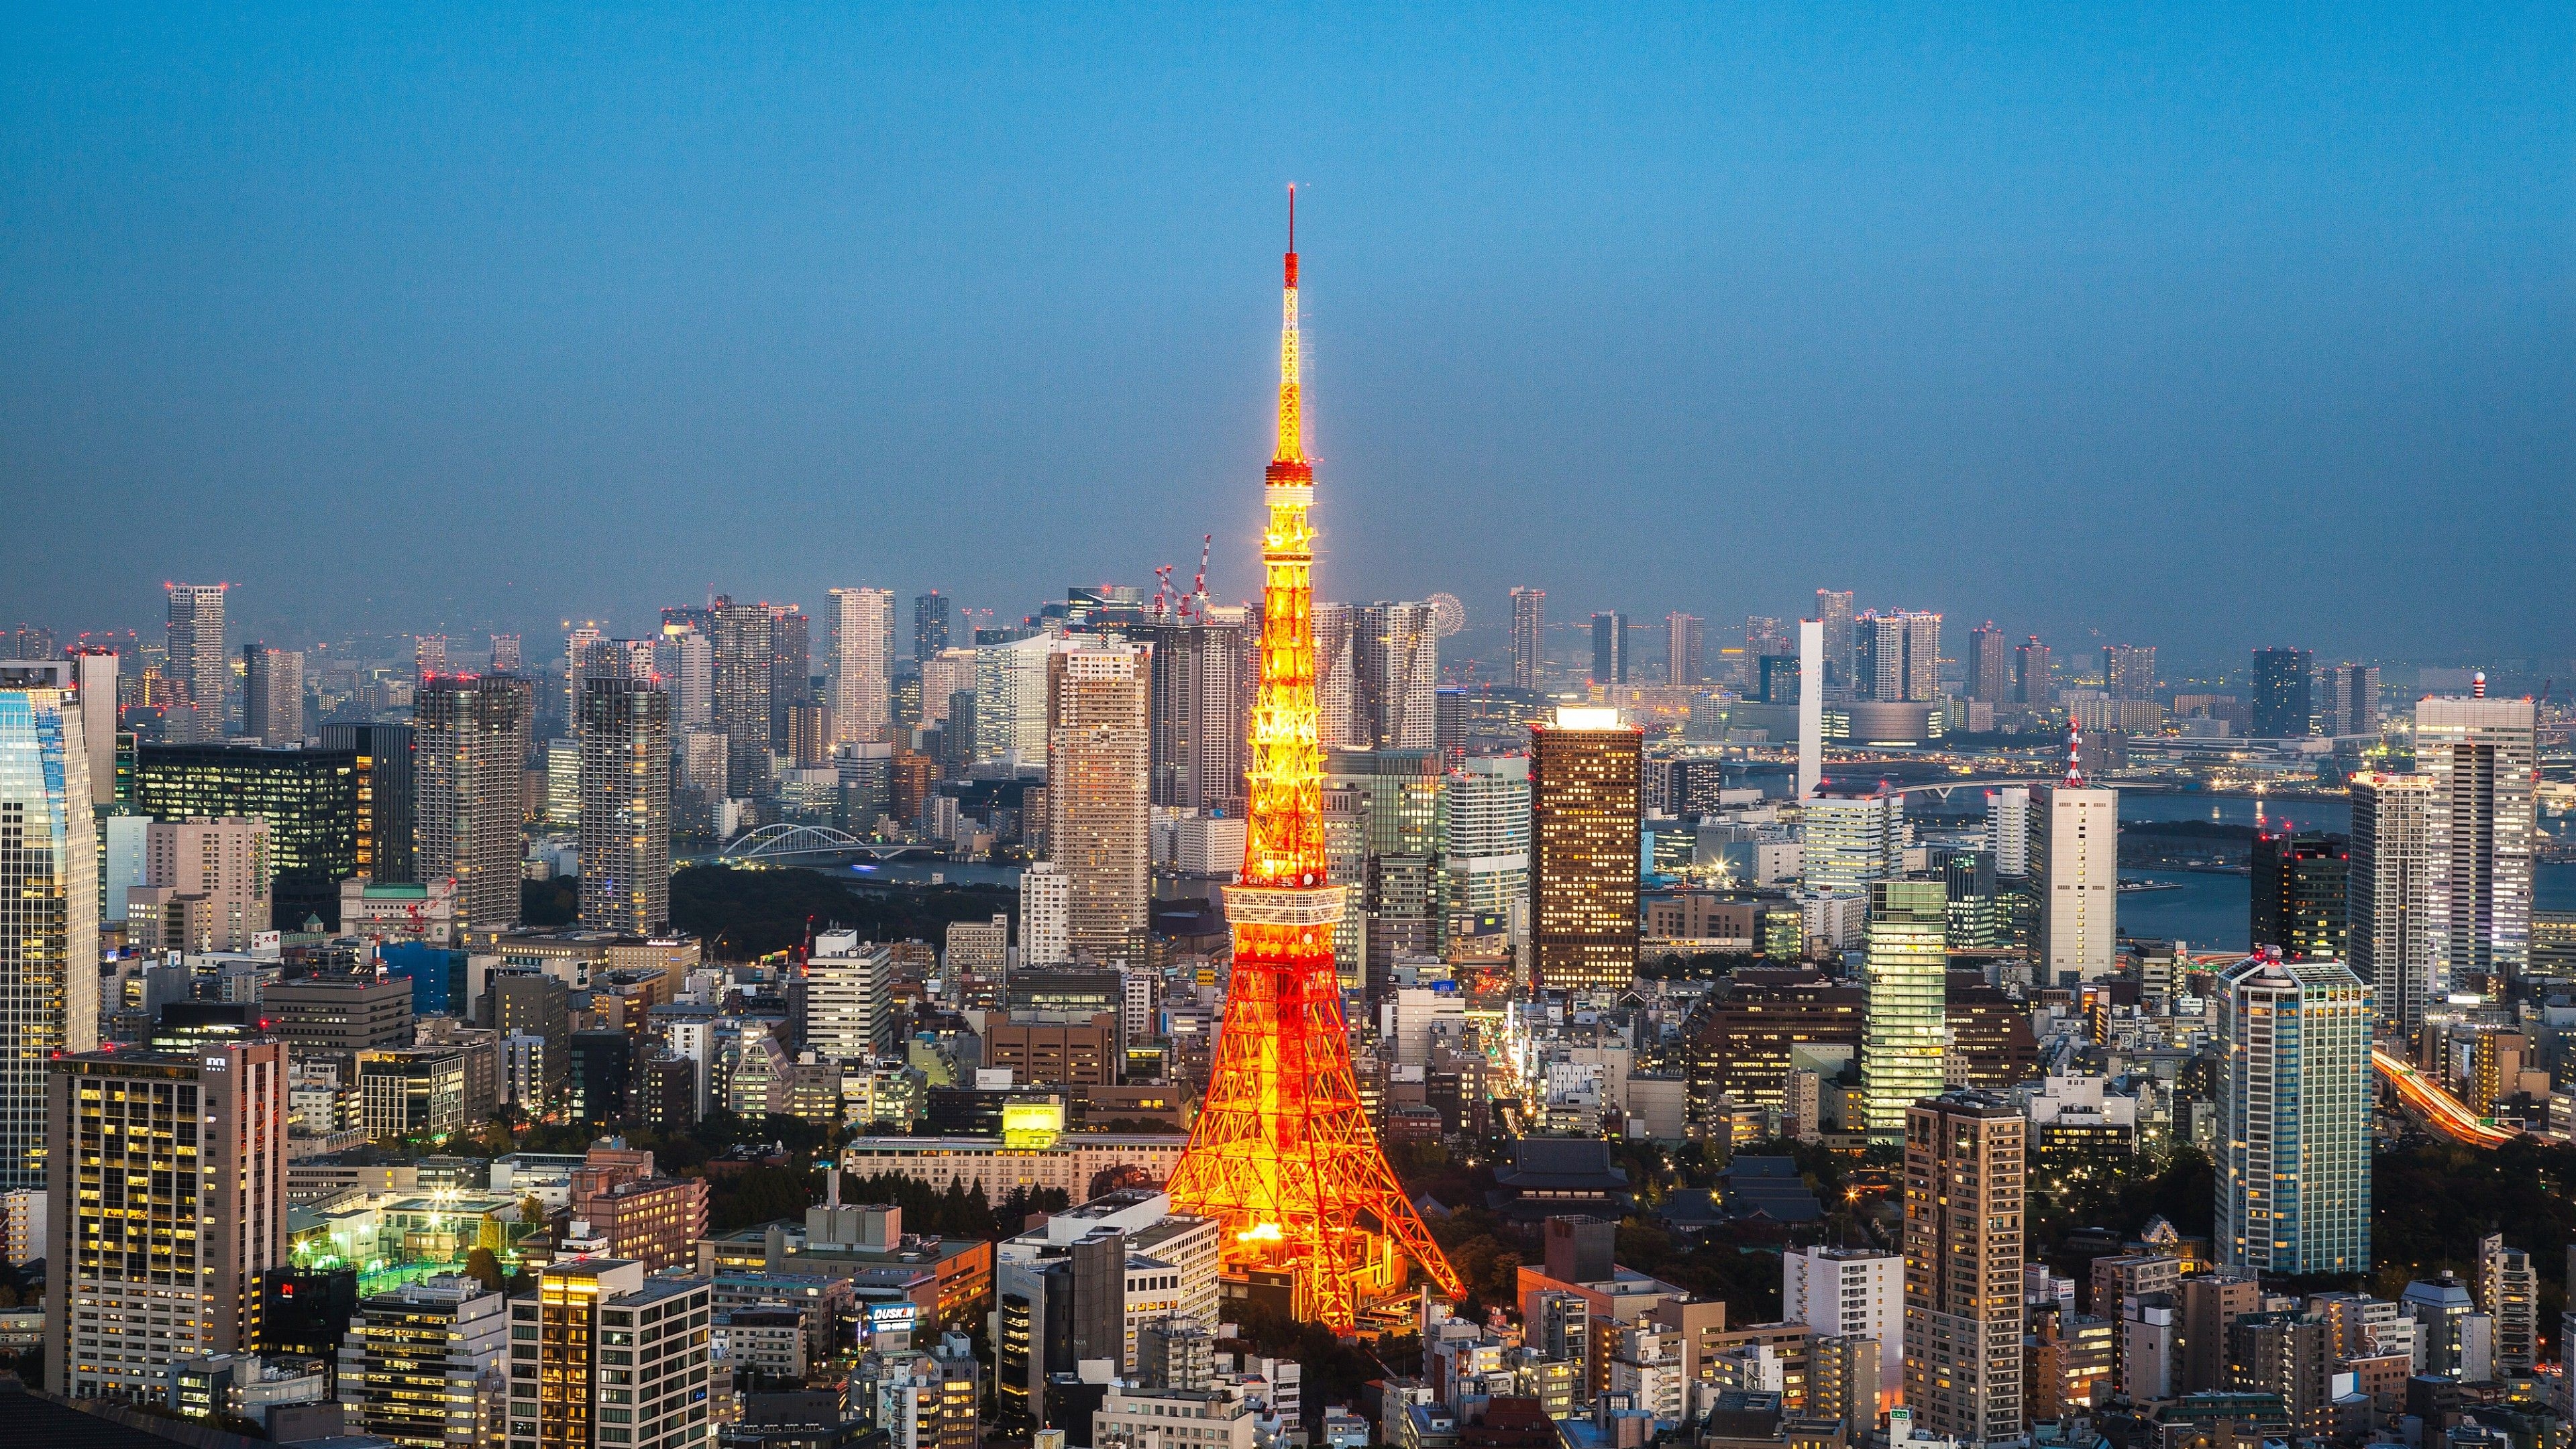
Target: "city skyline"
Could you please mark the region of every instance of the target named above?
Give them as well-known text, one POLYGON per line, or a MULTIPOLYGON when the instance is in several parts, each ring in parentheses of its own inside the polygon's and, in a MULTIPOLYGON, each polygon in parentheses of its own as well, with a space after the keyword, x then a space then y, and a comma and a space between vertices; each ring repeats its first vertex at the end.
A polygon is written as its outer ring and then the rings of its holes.
POLYGON ((158 517, 169 556, 33 557, 0 587, 0 618, 144 628, 165 576, 236 580, 232 634, 542 631, 560 618, 634 618, 707 589, 819 605, 830 586, 934 587, 1012 612, 1081 578, 1141 581, 1212 533, 1216 598, 1250 597, 1256 517, 1225 483, 1258 444, 1265 316, 1246 300, 1281 182, 1309 183, 1317 449, 1353 493, 1319 560, 1319 597, 1359 601, 1451 591, 1493 627, 1514 584, 1548 589, 1553 618, 1787 615, 1819 585, 2082 647, 2144 640, 2189 659, 2289 641, 2335 657, 2467 660, 2575 653, 2548 503, 2569 459, 2564 329, 2551 326, 2568 180, 2543 167, 2567 64, 2563 17, 2462 36, 2383 16, 2323 36, 2252 26, 2219 37, 2139 18, 2001 37, 1921 18, 1640 25, 1613 37, 1542 23, 1503 42, 1430 23, 1208 19, 1194 41, 1114 22, 1005 26, 975 55, 930 23, 706 35, 674 19, 579 60, 578 27, 541 11, 505 57, 467 22, 267 31, 179 21, 115 50, 79 19, 27 28, 0 155, 15 186, 0 431, 38 532, 79 533, 117 509, 158 517), (550 97, 541 136, 497 117, 534 80, 550 97), (368 79, 451 47, 399 94, 368 79), (2355 88, 2381 97, 2366 121, 2330 102, 2355 88), (1171 82, 1153 107, 1106 78, 1171 82), (1675 82, 1640 112, 1628 78, 1675 82))

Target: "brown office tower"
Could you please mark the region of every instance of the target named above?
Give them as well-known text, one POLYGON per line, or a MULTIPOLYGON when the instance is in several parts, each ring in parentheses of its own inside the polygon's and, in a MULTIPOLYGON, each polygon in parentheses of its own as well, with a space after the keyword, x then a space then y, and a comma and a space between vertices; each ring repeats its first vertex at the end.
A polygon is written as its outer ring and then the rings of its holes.
POLYGON ((1919 1100, 1907 1109, 1904 1203, 1905 1305, 1905 1402, 1929 1433, 1971 1444, 2000 1444, 2022 1437, 2025 1117, 2009 1100, 1995 1095, 1965 1090, 1919 1100))
POLYGON ((1536 988, 1625 987, 1633 983, 1638 942, 1642 732, 1619 722, 1616 710, 1558 708, 1553 721, 1530 727, 1532 985, 1536 988))
POLYGON ((57 1058, 48 1075, 47 1113, 50 1157, 46 1259, 51 1267, 44 1358, 51 1392, 75 1398, 162 1396, 174 1361, 251 1350, 260 1271, 286 1262, 286 1057, 282 1044, 226 1042, 186 1053, 87 1051, 57 1058))
POLYGON ((421 682, 415 709, 416 870, 422 879, 453 876, 461 925, 486 930, 510 926, 518 917, 525 804, 523 772, 530 739, 532 695, 530 681, 511 675, 436 675, 421 682))
POLYGON ((1073 951, 1103 963, 1126 962, 1143 966, 1149 898, 1149 713, 1150 651, 1135 646, 1107 645, 1050 656, 1047 798, 1049 858, 1063 867, 1070 880, 1068 943, 1073 951))

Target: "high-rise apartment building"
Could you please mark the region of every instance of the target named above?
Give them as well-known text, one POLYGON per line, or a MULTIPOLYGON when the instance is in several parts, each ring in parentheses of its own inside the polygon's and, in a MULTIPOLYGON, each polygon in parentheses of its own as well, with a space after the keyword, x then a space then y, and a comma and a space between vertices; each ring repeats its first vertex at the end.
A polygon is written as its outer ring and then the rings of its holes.
POLYGON ((1641 731, 1622 723, 1616 710, 1558 708, 1551 722, 1532 725, 1528 774, 1531 803, 1531 982, 1537 988, 1628 985, 1635 977, 1642 830, 1641 731))
POLYGON ((1782 1321, 1806 1324, 1818 1338, 1858 1338, 1872 1340, 1878 1347, 1877 1381, 1892 1388, 1903 1380, 1904 1257, 1880 1249, 1813 1246, 1784 1252, 1782 1321))
POLYGON ((970 648, 950 648, 936 654, 920 664, 921 704, 918 723, 923 727, 947 725, 959 695, 973 695, 977 687, 978 669, 978 651, 970 648))
POLYGON ((1685 613, 1668 613, 1665 624, 1666 685, 1677 688, 1694 688, 1702 682, 1704 675, 1703 646, 1703 622, 1699 617, 1685 613))
POLYGON ((339 1393, 349 1429, 428 1449, 484 1449, 499 1427, 484 1411, 507 1378, 509 1337, 506 1295, 460 1275, 441 1275, 415 1281, 360 1300, 339 1347, 339 1393))
POLYGON ((168 587, 167 648, 164 677, 178 688, 165 716, 165 739, 174 744, 220 740, 226 734, 226 685, 229 670, 225 638, 226 584, 207 586, 180 583, 168 587))
POLYGON ((300 745, 305 737, 303 653, 251 644, 244 649, 245 677, 244 735, 276 748, 300 745))
POLYGON ((579 922, 586 928, 650 936, 666 931, 670 916, 670 812, 671 744, 669 695, 654 682, 627 678, 593 678, 584 684, 579 740, 578 791, 579 922))
MULTIPOLYGON (((82 722, 93 806, 106 807, 130 795, 130 779, 120 791, 118 738, 119 730, 119 657, 105 648, 80 647, 69 650, 65 661, 82 722)), ((12 687, 16 682, 0 677, 0 687, 12 687)), ((40 685, 45 681, 28 679, 25 684, 40 685)))
POLYGON ((1357 706, 1360 694, 1356 673, 1358 662, 1356 642, 1359 609, 1349 604, 1318 601, 1311 606, 1316 652, 1315 678, 1318 707, 1318 744, 1325 749, 1367 748, 1369 740, 1362 728, 1357 706))
POLYGON ((2034 634, 2016 649, 2014 698, 2017 702, 2033 708, 2046 708, 2058 702, 2053 669, 2052 651, 2034 634))
POLYGON ((832 684, 834 729, 837 743, 880 742, 891 740, 890 692, 894 599, 891 589, 856 587, 830 589, 834 615, 832 684))
POLYGON ((1103 644, 1053 656, 1047 798, 1049 858, 1066 870, 1070 891, 1068 930, 1069 948, 1103 963, 1144 961, 1149 864, 1148 803, 1150 650, 1136 646, 1103 644))
POLYGON ((2051 985, 2071 978, 2088 982, 2109 975, 2118 965, 2116 946, 2118 799, 2115 789, 2063 785, 2031 787, 2029 863, 2038 897, 2038 962, 2051 985))
POLYGON ((829 931, 818 934, 807 966, 805 1046, 820 1056, 834 1062, 871 1061, 895 1047, 896 1023, 888 996, 892 972, 890 947, 861 941, 855 931, 829 931))
POLYGON ((2419 774, 2368 773, 2352 776, 2348 784, 2353 820, 2346 874, 2346 947, 2353 972, 2373 987, 2382 1019, 2412 1041, 2422 1029, 2427 1007, 2438 1000, 2442 986, 2435 937, 2442 923, 2433 898, 2433 839, 2438 802, 2432 777, 2419 774))
POLYGON ((515 634, 492 633, 490 637, 488 672, 499 673, 520 673, 523 660, 521 635, 515 634))
POLYGON ((1966 1444, 2000 1445, 2023 1438, 2024 1376, 2023 1347, 2027 1122, 2020 1108, 2001 1096, 1963 1090, 1916 1101, 1905 1111, 1904 1246, 1904 1400, 1919 1427, 1966 1444))
POLYGON ((2312 689, 2313 656, 2310 650, 2290 648, 2266 648, 2253 651, 2249 733, 2255 738, 2280 739, 2309 736, 2314 720, 2312 689))
POLYGON ((2501 1235, 2482 1236, 2477 1245, 2475 1301, 2479 1310, 2495 1322, 2495 1368, 2504 1373, 2529 1374, 2538 1362, 2537 1341, 2539 1285, 2529 1252, 2507 1247, 2501 1235))
MULTIPOLYGON (((1050 657, 1072 646, 1063 635, 1035 634, 1026 637, 979 644, 975 651, 975 755, 980 762, 1036 765, 1044 760, 1047 742, 1050 657)), ((1213 683, 1217 671, 1212 665, 1200 682, 1213 683)), ((1180 754, 1189 754, 1175 740, 1172 747, 1180 754)), ((1159 649, 1155 667, 1163 667, 1159 649)))
POLYGON ((1629 683, 1629 623, 1627 615, 1617 610, 1592 614, 1592 663, 1590 682, 1600 686, 1623 685, 1629 683))
POLYGON ((274 872, 269 845, 270 825, 264 818, 196 818, 173 822, 154 821, 146 824, 141 882, 127 889, 123 906, 130 944, 152 951, 248 951, 256 935, 272 929, 272 889, 274 872))
POLYGON ((1369 749, 1431 749, 1436 742, 1437 638, 1431 604, 1378 602, 1354 608, 1353 731, 1369 749))
POLYGON ((1938 663, 1941 614, 1908 610, 1884 614, 1873 611, 1853 621, 1853 692, 1858 699, 1894 702, 1931 702, 1939 697, 1938 663))
POLYGON ((415 733, 408 723, 371 723, 367 724, 326 724, 321 727, 320 749, 327 754, 347 754, 351 759, 355 800, 355 873, 382 884, 413 881, 416 817, 415 733))
POLYGON ((1444 850, 1439 834, 1446 777, 1437 752, 1418 748, 1331 752, 1326 756, 1324 781, 1331 880, 1346 888, 1350 905, 1343 915, 1344 945, 1359 944, 1362 963, 1389 966, 1399 954, 1438 954, 1446 907, 1439 874, 1444 850), (1344 850, 1330 854, 1336 833, 1344 850))
POLYGON ((692 624, 667 624, 654 646, 652 673, 659 676, 672 698, 674 730, 713 730, 714 717, 714 656, 711 635, 692 624))
POLYGON ((2154 698, 2156 679, 2155 647, 2113 644, 2104 646, 2104 687, 2112 698, 2123 700, 2145 700, 2154 698))
POLYGON ((524 814, 524 764, 530 749, 532 690, 526 678, 503 675, 443 675, 424 682, 414 702, 417 869, 424 878, 453 877, 461 925, 481 929, 505 927, 518 919, 524 814))
POLYGON ((2250 948, 2258 952, 2270 946, 2290 960, 2347 958, 2349 857, 2346 839, 2321 832, 2283 830, 2258 833, 2252 852, 2250 948))
POLYGON ((1447 938, 1454 939, 1471 931, 1479 917, 1501 916, 1516 941, 1526 935, 1528 923, 1531 829, 1529 759, 1519 755, 1470 757, 1451 773, 1441 798, 1446 817, 1438 832, 1447 854, 1443 874, 1448 897, 1447 938))
POLYGON ((1071 878, 1062 866, 1054 861, 1038 861, 1028 866, 1022 873, 1020 885, 1020 965, 1024 967, 1051 966, 1071 960, 1070 917, 1071 878))
POLYGON ((712 703, 715 727, 726 735, 730 788, 740 796, 765 796, 770 793, 771 773, 770 732, 771 693, 777 658, 776 615, 765 604, 736 604, 729 596, 718 596, 710 610, 714 690, 712 703))
MULTIPOLYGON (((1150 646, 1150 802, 1167 808, 1241 815, 1245 792, 1250 706, 1258 683, 1253 632, 1238 609, 1228 609, 1225 618, 1206 617, 1146 625, 1130 631, 1130 639, 1150 646)), ((978 651, 984 658, 1034 658, 1042 667, 1049 641, 1042 638, 978 651)), ((985 731, 979 673, 978 730, 985 731)))
POLYGON ((1834 688, 1848 688, 1851 682, 1854 647, 1854 593, 1848 590, 1836 591, 1819 589, 1816 593, 1816 610, 1813 617, 1822 625, 1822 643, 1826 666, 1821 683, 1834 688))
POLYGON ((564 720, 578 720, 582 680, 606 665, 603 656, 608 637, 598 621, 585 621, 568 627, 566 639, 564 720))
POLYGON ((1544 590, 1531 587, 1515 587, 1510 592, 1511 642, 1511 682, 1514 688, 1526 691, 1542 689, 1545 672, 1544 649, 1544 590))
POLYGON ((2528 964, 2535 831, 2536 705, 2532 700, 2486 699, 2482 697, 2420 699, 2415 710, 2415 769, 2431 780, 2435 803, 2429 845, 2432 868, 2430 896, 2438 920, 2432 939, 2440 985, 2456 987, 2472 977, 2498 992, 2525 972, 2528 964))
POLYGON ((594 1449, 595 1445, 680 1446, 708 1440, 711 1284, 704 1278, 647 1278, 644 1263, 612 1258, 586 1258, 554 1263, 541 1270, 534 1294, 511 1300, 510 1393, 506 1449, 594 1449))
POLYGON ((1891 1143, 1905 1130, 1908 1110, 1920 1098, 1941 1094, 1948 1046, 1946 1006, 1946 891, 1942 880, 1879 880, 1870 884, 1870 912, 1864 929, 1866 1006, 1861 1061, 1867 1132, 1891 1143))
POLYGON ((1817 796, 1802 802, 1802 880, 1808 889, 1830 891, 1867 891, 1872 883, 1901 873, 1906 839, 1903 796, 1891 793, 1861 797, 1817 796))
POLYGON ((86 1053, 98 1045, 98 852, 81 709, 70 691, 52 687, 0 688, 0 871, 0 1024, 0 1191, 45 1187, 49 1145, 44 1114, 48 1061, 65 1053, 86 1053))
POLYGON ((2006 636, 1991 620, 1971 632, 1966 684, 1968 699, 1988 703, 2006 703, 2013 699, 2012 669, 2006 636))
POLYGON ((2220 1069, 2215 1254, 2224 1265, 2280 1274, 2357 1274, 2369 1271, 2374 1005, 2371 988, 2340 961, 2286 962, 2267 954, 2251 957, 2224 973, 2219 998, 2219 1037, 2226 1054, 2220 1069))
POLYGON ((1986 796, 1986 848, 1994 853, 1997 876, 2010 879, 2026 879, 2030 873, 2030 844, 2031 792, 2028 786, 2003 786, 1989 791, 1986 796))
POLYGON ((769 706, 768 748, 776 753, 789 747, 790 715, 793 706, 811 696, 810 618, 794 605, 765 605, 772 614, 772 646, 769 706))
POLYGON ((42 1099, 53 1171, 48 1184, 48 1305, 45 1358, 50 1391, 73 1398, 146 1397, 167 1393, 170 1368, 181 1359, 248 1350, 256 1314, 256 1277, 287 1259, 285 1168, 287 1124, 285 1046, 272 1041, 223 1041, 178 1054, 131 1051, 79 1051, 52 1062, 42 1099))
POLYGON ((2373 737, 2379 733, 2379 669, 2374 666, 2347 663, 2329 666, 2319 672, 2323 694, 2320 715, 2321 732, 2327 735, 2373 737))
POLYGON ((916 596, 913 602, 914 629, 912 657, 917 664, 924 663, 951 647, 953 600, 933 590, 916 596))

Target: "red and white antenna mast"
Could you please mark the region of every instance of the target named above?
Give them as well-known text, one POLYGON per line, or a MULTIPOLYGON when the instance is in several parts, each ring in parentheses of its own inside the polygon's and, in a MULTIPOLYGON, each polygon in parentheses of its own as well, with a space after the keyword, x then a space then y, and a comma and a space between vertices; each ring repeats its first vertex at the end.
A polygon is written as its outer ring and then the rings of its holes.
POLYGON ((2066 788, 2083 788, 2084 784, 2080 769, 2080 726, 2071 716, 2067 741, 2067 770, 2064 784, 2066 788))

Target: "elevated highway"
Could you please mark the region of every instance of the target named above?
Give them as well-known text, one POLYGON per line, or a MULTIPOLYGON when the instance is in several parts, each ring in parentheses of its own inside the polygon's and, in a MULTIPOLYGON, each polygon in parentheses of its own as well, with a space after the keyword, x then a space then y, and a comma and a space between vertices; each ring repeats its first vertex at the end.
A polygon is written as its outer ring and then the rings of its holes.
POLYGON ((2390 1087, 2409 1112, 2448 1140, 2492 1150, 2517 1137, 2519 1132, 2495 1126, 2476 1115, 2454 1096, 2389 1051, 2374 1045, 2372 1054, 2374 1067, 2381 1080, 2390 1087))

